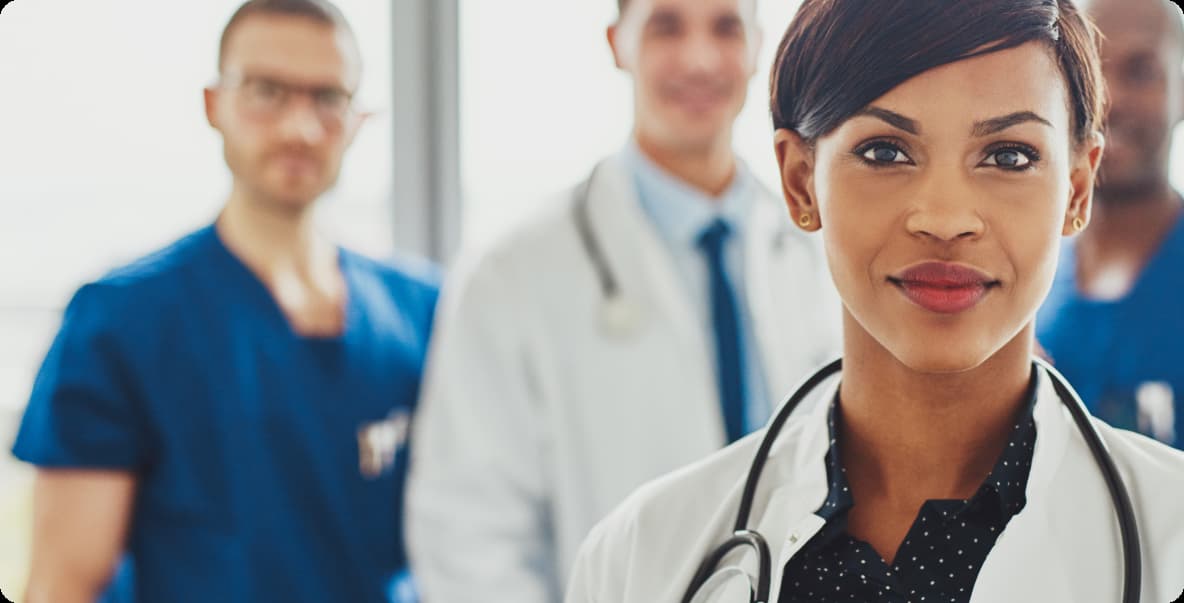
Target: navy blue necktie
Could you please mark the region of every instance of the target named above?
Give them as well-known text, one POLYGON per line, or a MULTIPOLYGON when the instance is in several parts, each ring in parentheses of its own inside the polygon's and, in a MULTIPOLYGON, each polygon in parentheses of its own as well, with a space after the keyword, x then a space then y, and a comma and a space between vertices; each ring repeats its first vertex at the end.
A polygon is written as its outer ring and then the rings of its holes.
POLYGON ((724 245, 730 234, 730 227, 721 219, 717 219, 701 232, 696 242, 703 253, 708 267, 711 310, 717 365, 718 386, 728 443, 734 442, 744 435, 745 415, 744 353, 738 306, 732 285, 726 273, 724 259, 724 245))

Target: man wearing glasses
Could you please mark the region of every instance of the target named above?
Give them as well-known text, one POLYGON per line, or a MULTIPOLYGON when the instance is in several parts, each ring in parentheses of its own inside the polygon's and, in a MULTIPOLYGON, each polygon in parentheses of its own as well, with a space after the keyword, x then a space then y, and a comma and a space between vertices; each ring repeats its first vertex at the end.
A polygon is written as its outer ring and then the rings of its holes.
POLYGON ((336 182, 343 154, 364 119, 350 103, 360 77, 359 51, 353 33, 337 9, 324 0, 248 0, 231 19, 222 35, 218 82, 205 91, 206 118, 221 135, 234 186, 216 222, 77 291, 40 372, 14 447, 14 455, 38 466, 28 602, 121 601, 387 601, 404 565, 400 501, 406 460, 400 455, 409 411, 416 397, 437 291, 433 273, 385 266, 334 245, 318 232, 312 217, 315 201, 336 182))

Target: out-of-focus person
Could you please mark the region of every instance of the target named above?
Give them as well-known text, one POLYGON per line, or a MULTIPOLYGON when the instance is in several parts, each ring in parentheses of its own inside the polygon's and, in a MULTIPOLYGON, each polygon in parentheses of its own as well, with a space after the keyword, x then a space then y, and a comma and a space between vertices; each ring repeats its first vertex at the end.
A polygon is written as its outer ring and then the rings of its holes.
POLYGON ((800 378, 838 352, 839 306, 819 247, 785 223, 785 206, 760 185, 732 148, 733 123, 744 104, 760 41, 754 0, 626 0, 606 33, 616 64, 634 79, 634 128, 622 151, 589 168, 589 176, 490 248, 463 252, 443 297, 412 447, 407 529, 412 568, 426 600, 530 603, 560 600, 577 547, 593 524, 642 482, 707 455, 761 427, 773 408, 800 378))
POLYGON ((392 267, 352 252, 323 237, 313 219, 314 204, 338 179, 342 157, 366 117, 351 102, 361 75, 360 55, 353 33, 338 9, 326 0, 249 0, 231 18, 221 37, 218 81, 205 90, 206 118, 223 139, 225 159, 234 181, 217 221, 164 248, 84 286, 73 297, 36 380, 13 450, 17 457, 36 465, 32 559, 27 592, 28 602, 185 601, 388 601, 404 583, 405 557, 401 543, 401 494, 406 460, 400 451, 418 389, 437 292, 434 270, 411 260, 392 267))
POLYGON ((1164 0, 1091 0, 1083 4, 1105 36, 1100 48, 1110 97, 1107 138, 1090 226, 1065 248, 1052 290, 1037 319, 1038 339, 1052 361, 1071 380, 1096 415, 1118 427, 1137 430, 1176 447, 1184 446, 1184 315, 1179 297, 1184 290, 1184 202, 1170 182, 1172 134, 1184 115, 1184 20, 1180 8, 1164 0))

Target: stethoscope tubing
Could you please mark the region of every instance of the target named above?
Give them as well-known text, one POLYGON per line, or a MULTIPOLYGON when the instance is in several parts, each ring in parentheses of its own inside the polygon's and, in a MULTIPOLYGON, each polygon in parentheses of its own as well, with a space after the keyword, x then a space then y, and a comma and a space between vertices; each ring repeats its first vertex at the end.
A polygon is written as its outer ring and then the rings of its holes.
POLYGON ((1107 484, 1119 525, 1123 551, 1124 571, 1123 603, 1138 603, 1141 596, 1141 583, 1142 565, 1140 539, 1137 522, 1129 492, 1084 403, 1062 375, 1048 363, 1041 359, 1033 360, 1052 377, 1052 385, 1069 410, 1089 448, 1107 484))
POLYGON ((590 198, 592 185, 600 169, 602 164, 597 164, 585 181, 578 185, 575 195, 575 202, 572 207, 573 218, 585 255, 589 260, 598 280, 603 298, 607 300, 616 298, 620 293, 620 288, 616 278, 607 261, 605 253, 601 246, 598 238, 595 234, 591 223, 590 208, 590 198))
MULTIPOLYGON (((749 546, 758 553, 759 580, 752 601, 763 603, 769 601, 769 571, 771 552, 764 538, 755 531, 747 528, 757 487, 772 446, 788 418, 804 398, 825 380, 841 370, 842 358, 831 362, 806 379, 793 393, 770 423, 754 457, 747 476, 731 538, 711 551, 701 562, 682 599, 682 603, 690 603, 695 594, 711 575, 722 559, 737 546, 749 546)), ((1137 521, 1128 491, 1106 447, 1083 402, 1061 374, 1042 359, 1033 359, 1051 378, 1053 386, 1062 402, 1068 409, 1094 457, 1109 491, 1120 529, 1124 562, 1123 603, 1140 603, 1142 563, 1137 521)))

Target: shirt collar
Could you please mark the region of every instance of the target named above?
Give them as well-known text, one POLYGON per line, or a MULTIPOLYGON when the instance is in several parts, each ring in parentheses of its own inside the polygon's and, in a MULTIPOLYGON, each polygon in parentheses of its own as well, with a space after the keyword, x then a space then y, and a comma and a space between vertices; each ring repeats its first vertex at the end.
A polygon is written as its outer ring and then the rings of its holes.
POLYGON ((743 237, 746 217, 754 201, 752 177, 741 160, 736 160, 736 173, 729 187, 716 199, 694 188, 659 166, 641 151, 632 137, 621 155, 634 178, 641 206, 664 240, 681 248, 693 248, 700 233, 714 220, 721 219, 728 223, 734 236, 743 237))
MULTIPOLYGON (((1026 392, 1023 410, 993 468, 972 498, 959 505, 950 518, 979 521, 988 521, 1016 515, 1026 504, 1026 488, 1030 471, 1036 437, 1036 427, 1033 415, 1039 383, 1037 368, 1033 365, 1031 378, 1026 392)), ((829 493, 816 513, 828 522, 835 518, 844 516, 854 503, 840 455, 838 442, 841 435, 841 424, 838 408, 840 403, 839 392, 836 391, 828 410, 829 447, 825 457, 829 493)))

